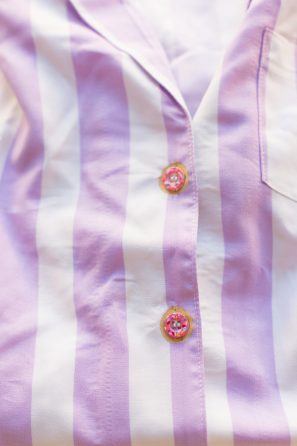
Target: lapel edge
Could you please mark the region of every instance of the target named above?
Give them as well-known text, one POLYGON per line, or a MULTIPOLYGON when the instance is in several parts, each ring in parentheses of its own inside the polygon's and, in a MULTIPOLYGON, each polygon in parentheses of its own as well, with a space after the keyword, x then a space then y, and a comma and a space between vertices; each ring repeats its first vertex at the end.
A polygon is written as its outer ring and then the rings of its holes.
MULTIPOLYGON (((170 79, 163 75, 160 71, 138 52, 123 41, 119 41, 117 37, 101 23, 97 22, 88 11, 81 3, 80 0, 70 0, 70 2, 75 9, 77 13, 86 24, 107 40, 115 47, 128 55, 143 69, 161 86, 167 91, 183 110, 189 119, 191 119, 189 111, 185 102, 177 85, 169 80, 170 79)), ((138 24, 132 16, 123 2, 121 2, 122 7, 125 8, 130 18, 137 28, 138 24)))

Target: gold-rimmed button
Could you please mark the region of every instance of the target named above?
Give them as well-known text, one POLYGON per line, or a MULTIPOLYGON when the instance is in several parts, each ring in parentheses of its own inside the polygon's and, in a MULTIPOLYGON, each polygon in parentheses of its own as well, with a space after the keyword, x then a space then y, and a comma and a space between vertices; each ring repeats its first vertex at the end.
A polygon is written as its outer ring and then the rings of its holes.
POLYGON ((165 338, 169 341, 174 342, 178 342, 183 340, 191 334, 193 330, 193 320, 190 314, 184 308, 176 306, 172 306, 166 311, 161 318, 160 325, 161 332, 165 338))
POLYGON ((189 176, 186 168, 183 164, 179 162, 174 162, 176 163, 172 163, 163 169, 160 178, 160 185, 163 190, 169 193, 178 193, 184 190, 187 185, 189 181, 189 176))

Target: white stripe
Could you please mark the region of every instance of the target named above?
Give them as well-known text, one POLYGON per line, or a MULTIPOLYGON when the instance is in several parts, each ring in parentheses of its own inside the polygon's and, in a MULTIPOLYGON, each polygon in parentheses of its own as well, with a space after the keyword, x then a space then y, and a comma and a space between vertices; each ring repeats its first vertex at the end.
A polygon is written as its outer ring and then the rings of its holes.
POLYGON ((10 86, 3 74, 0 71, 0 105, 1 103, 0 112, 0 178, 1 178, 8 153, 21 123, 22 113, 21 109, 13 91, 10 86))
POLYGON ((285 0, 282 5, 272 38, 269 54, 269 61, 267 74, 263 82, 265 94, 265 129, 268 183, 273 187, 272 194, 273 229, 273 256, 272 301, 274 344, 277 378, 283 407, 288 421, 291 437, 291 446, 297 446, 297 343, 296 330, 297 308, 297 224, 297 174, 297 134, 296 130, 297 114, 297 46, 283 36, 297 35, 296 22, 297 16, 296 3, 285 0), (295 23, 292 28, 292 17, 294 17, 295 23), (287 196, 295 197, 294 201, 287 196))
POLYGON ((161 96, 159 90, 147 75, 137 66, 133 60, 123 56, 124 79, 128 100, 130 124, 130 160, 129 185, 123 241, 124 257, 126 273, 127 319, 129 356, 129 385, 131 432, 133 446, 151 446, 153 442, 159 446, 174 446, 173 431, 171 387, 170 345, 162 336, 159 328, 160 316, 167 310, 163 266, 163 236, 166 212, 167 196, 159 187, 158 178, 162 168, 168 164, 167 151, 167 142, 161 108, 161 96))
POLYGON ((195 117, 193 125, 196 149, 196 168, 198 180, 199 208, 199 214, 197 250, 197 273, 199 288, 205 371, 205 396, 208 442, 208 446, 233 446, 233 438, 232 421, 228 403, 226 381, 226 357, 222 327, 222 300, 221 302, 224 261, 224 243, 221 212, 219 165, 218 128, 218 106, 219 84, 221 76, 220 70, 218 70, 200 106, 199 111, 195 117))
POLYGON ((39 85, 41 94, 43 115, 45 156, 43 169, 41 199, 37 223, 37 245, 39 260, 38 321, 32 400, 32 426, 33 446, 73 446, 73 403, 76 338, 76 321, 73 297, 73 225, 79 190, 80 169, 79 146, 79 125, 77 97, 73 65, 71 56, 66 6, 64 0, 31 0, 32 24, 37 53, 39 85))
POLYGON ((281 0, 281 7, 279 13, 276 27, 278 32, 284 35, 289 37, 293 37, 297 38, 297 15, 296 0, 281 0))
POLYGON ((297 219, 297 203, 290 200, 274 191, 273 196, 273 295, 272 303, 273 315, 274 345, 276 364, 277 377, 282 401, 290 429, 292 439, 291 446, 297 446, 297 376, 296 372, 297 368, 297 340, 296 331, 297 309, 297 229, 296 225, 297 219))

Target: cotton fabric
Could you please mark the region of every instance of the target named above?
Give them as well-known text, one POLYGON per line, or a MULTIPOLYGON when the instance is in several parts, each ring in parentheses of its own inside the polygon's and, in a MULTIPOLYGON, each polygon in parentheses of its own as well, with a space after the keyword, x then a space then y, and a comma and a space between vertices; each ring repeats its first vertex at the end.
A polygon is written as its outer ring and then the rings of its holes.
POLYGON ((139 0, 11 0, 0 2, 0 438, 0 446, 297 446, 297 111, 297 8, 295 0, 196 0, 147 2, 139 0), (173 305, 181 306, 193 316, 194 330, 184 342, 170 343, 161 335, 159 323, 162 316, 173 305), (161 170, 174 161, 184 164, 189 174, 189 185, 179 194, 168 194, 159 187, 161 170))

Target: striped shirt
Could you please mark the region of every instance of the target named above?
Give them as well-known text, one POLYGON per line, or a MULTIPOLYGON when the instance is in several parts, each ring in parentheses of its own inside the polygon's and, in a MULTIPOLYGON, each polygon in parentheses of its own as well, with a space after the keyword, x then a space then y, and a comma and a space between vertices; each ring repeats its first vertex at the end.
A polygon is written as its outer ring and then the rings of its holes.
POLYGON ((0 446, 297 446, 297 0, 185 0, 181 1, 101 0, 1 0, 0 5, 0 411, 0 446))

